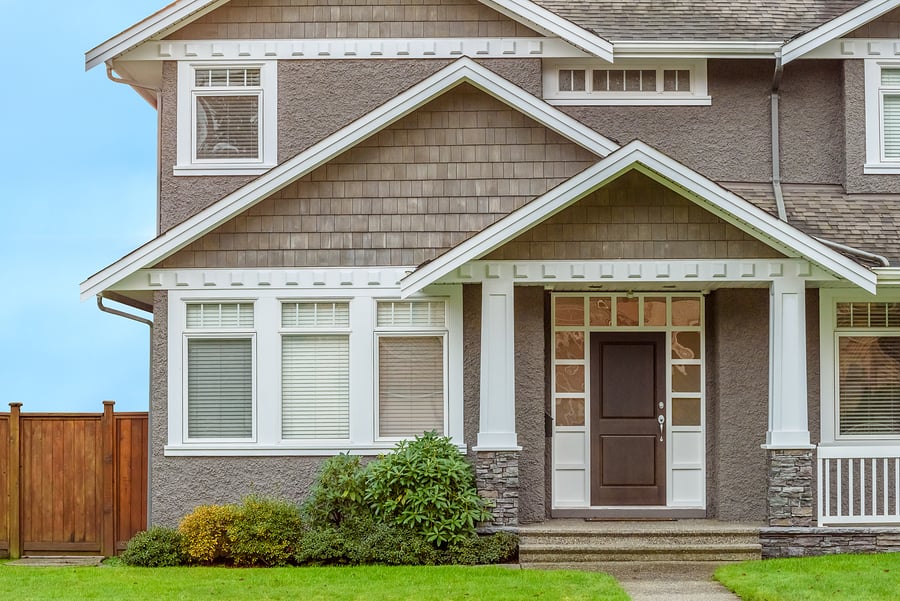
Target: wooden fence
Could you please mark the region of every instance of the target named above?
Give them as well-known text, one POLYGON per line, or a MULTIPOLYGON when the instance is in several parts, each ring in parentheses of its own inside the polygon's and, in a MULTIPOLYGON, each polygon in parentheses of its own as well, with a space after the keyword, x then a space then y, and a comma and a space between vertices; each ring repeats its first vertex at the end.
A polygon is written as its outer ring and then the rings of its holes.
POLYGON ((148 453, 148 413, 113 413, 114 401, 105 401, 103 414, 21 414, 21 403, 10 403, 10 413, 0 413, 0 555, 15 558, 25 555, 115 555, 135 533, 146 528, 148 453))

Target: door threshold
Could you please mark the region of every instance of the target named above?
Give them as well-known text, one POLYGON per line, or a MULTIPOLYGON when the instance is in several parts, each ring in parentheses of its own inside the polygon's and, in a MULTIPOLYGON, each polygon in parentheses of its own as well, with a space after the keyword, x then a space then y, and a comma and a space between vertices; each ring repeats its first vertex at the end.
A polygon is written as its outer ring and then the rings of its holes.
POLYGON ((553 509, 550 513, 552 518, 581 518, 592 521, 617 520, 649 520, 702 519, 707 517, 706 510, 702 508, 658 507, 600 507, 553 509))

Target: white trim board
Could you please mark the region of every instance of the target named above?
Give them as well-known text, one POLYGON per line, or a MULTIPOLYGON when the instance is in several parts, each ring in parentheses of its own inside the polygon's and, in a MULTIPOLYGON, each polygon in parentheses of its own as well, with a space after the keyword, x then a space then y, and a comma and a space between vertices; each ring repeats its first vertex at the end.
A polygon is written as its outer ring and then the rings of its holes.
POLYGON ((764 211, 640 141, 633 141, 535 200, 525 205, 409 275, 401 283, 403 296, 409 295, 438 280, 470 261, 478 259, 631 169, 636 169, 688 198, 707 210, 780 250, 806 258, 830 272, 870 292, 875 290, 876 276, 870 271, 764 211))
POLYGON ((852 31, 867 23, 900 6, 900 0, 870 0, 840 16, 784 44, 782 51, 782 64, 786 64, 809 53, 823 45, 852 31))
MULTIPOLYGON (((177 0, 170 5, 85 53, 86 70, 118 57, 129 50, 172 29, 176 25, 185 25, 205 14, 225 4, 228 0, 177 0)), ((484 4, 517 21, 548 35, 557 36, 590 54, 611 62, 613 58, 613 45, 607 40, 544 8, 529 0, 481 0, 484 4)))
POLYGON ((603 157, 619 147, 615 143, 472 60, 464 57, 451 64, 364 116, 327 137, 292 159, 273 169, 87 279, 81 286, 82 301, 101 292, 137 271, 153 265, 257 203, 272 193, 298 179, 435 98, 462 83, 471 84, 575 143, 603 157))

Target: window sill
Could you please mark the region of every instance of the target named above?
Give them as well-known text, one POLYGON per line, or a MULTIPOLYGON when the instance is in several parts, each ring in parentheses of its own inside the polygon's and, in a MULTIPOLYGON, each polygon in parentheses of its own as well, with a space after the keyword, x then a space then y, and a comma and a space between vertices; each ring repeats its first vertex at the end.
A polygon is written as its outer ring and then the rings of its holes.
MULTIPOLYGON (((240 444, 197 444, 167 445, 164 449, 164 456, 168 457, 231 456, 297 456, 326 457, 344 453, 352 455, 364 455, 371 456, 385 454, 394 450, 396 443, 375 443, 367 445, 355 445, 349 444, 342 446, 332 444, 304 447, 295 446, 240 444)), ((467 448, 465 444, 456 446, 462 453, 466 453, 467 448)))
POLYGON ((900 164, 882 163, 871 163, 873 164, 866 163, 863 169, 864 174, 887 175, 896 175, 900 174, 900 164))
POLYGON ((676 97, 670 98, 659 97, 623 96, 624 97, 594 98, 544 98, 547 103, 554 106, 712 106, 711 96, 676 97))
POLYGON ((249 165, 227 164, 198 164, 194 165, 176 165, 173 169, 173 176, 257 176, 267 172, 272 168, 276 166, 275 164, 255 164, 249 165))

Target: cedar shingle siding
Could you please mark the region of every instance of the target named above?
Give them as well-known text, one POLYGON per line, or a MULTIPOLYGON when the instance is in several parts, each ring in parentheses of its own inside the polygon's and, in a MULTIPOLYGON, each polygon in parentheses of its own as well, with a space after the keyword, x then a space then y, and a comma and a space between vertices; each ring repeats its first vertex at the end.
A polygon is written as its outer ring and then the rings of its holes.
POLYGON ((201 238, 162 263, 166 267, 240 267, 414 265, 433 258, 597 161, 598 157, 486 94, 464 84, 438 98, 201 238))
POLYGON ((676 193, 635 171, 631 171, 509 242, 486 257, 491 260, 677 259, 750 258, 779 257, 783 255, 676 193))
POLYGON ((465 37, 533 37, 541 35, 475 0, 233 0, 223 7, 209 13, 170 35, 167 39, 305 39, 328 38, 412 38, 465 37))

